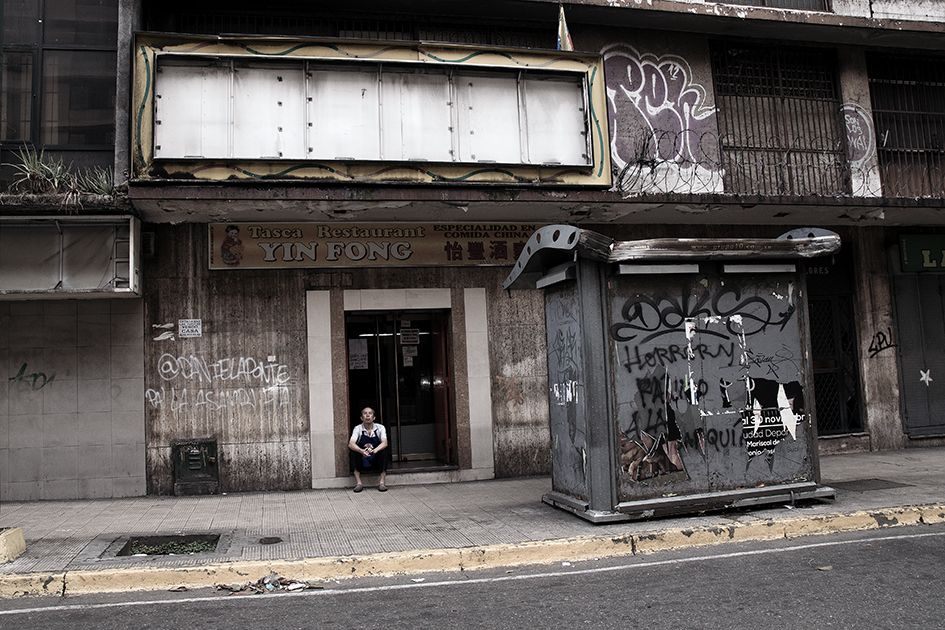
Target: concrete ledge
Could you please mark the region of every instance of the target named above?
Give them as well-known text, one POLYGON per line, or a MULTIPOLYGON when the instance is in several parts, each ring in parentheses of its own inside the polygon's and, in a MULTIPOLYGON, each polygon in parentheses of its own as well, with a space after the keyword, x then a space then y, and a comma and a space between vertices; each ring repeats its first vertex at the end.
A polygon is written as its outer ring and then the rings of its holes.
POLYGON ((17 558, 24 553, 26 549, 26 545, 23 533, 21 528, 16 527, 0 530, 0 563, 8 562, 17 558))
POLYGON ((0 597, 31 595, 65 595, 144 590, 162 590, 182 585, 190 588, 211 587, 217 584, 247 583, 274 571, 288 578, 311 580, 334 580, 354 577, 399 575, 444 571, 468 570, 598 559, 700 547, 725 543, 797 538, 807 536, 927 524, 945 523, 945 503, 780 519, 757 519, 718 526, 656 529, 622 536, 592 536, 477 547, 419 550, 358 556, 328 557, 288 561, 243 561, 177 568, 137 568, 43 574, 0 575, 0 597))

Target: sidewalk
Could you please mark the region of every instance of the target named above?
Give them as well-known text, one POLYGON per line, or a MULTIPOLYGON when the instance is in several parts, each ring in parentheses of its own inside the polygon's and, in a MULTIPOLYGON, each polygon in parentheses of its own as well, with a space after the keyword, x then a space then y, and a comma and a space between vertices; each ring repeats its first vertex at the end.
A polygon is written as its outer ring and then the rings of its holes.
POLYGON ((0 527, 21 527, 28 542, 25 555, 0 567, 0 596, 19 594, 54 594, 167 587, 177 584, 200 586, 254 580, 272 571, 302 579, 328 579, 372 574, 473 568, 598 557, 737 540, 776 538, 914 523, 945 522, 945 448, 825 456, 821 458, 823 483, 837 487, 837 501, 791 509, 783 508, 596 526, 539 502, 550 486, 546 477, 464 483, 397 487, 396 475, 389 477, 390 491, 382 494, 370 487, 358 495, 348 490, 319 490, 188 497, 150 497, 126 499, 3 503, 0 507, 0 527), (182 556, 115 557, 118 548, 130 536, 179 534, 222 534, 216 552, 182 556), (282 537, 282 543, 263 545, 260 537, 282 537))

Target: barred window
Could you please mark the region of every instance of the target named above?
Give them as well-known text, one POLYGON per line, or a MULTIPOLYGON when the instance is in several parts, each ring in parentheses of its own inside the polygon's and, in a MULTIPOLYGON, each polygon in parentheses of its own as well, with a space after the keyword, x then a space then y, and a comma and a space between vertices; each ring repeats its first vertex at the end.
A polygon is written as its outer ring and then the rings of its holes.
POLYGON ((725 4, 732 4, 748 6, 754 6, 774 8, 803 10, 814 11, 830 11, 828 0, 725 0, 725 4))
POLYGON ((883 52, 868 55, 867 64, 879 163, 885 197, 945 196, 945 57, 935 56, 896 55, 883 52))
POLYGON ((712 60, 718 116, 725 191, 739 194, 780 195, 833 195, 850 193, 834 52, 826 49, 749 45, 719 45, 712 47, 712 60))

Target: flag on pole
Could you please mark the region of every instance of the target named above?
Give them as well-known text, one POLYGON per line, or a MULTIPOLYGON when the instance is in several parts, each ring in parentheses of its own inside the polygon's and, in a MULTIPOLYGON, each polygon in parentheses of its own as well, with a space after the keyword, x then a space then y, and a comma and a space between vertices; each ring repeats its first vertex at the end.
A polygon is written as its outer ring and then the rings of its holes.
POLYGON ((563 6, 559 4, 558 34, 557 37, 557 50, 572 51, 574 50, 572 39, 568 29, 563 6))

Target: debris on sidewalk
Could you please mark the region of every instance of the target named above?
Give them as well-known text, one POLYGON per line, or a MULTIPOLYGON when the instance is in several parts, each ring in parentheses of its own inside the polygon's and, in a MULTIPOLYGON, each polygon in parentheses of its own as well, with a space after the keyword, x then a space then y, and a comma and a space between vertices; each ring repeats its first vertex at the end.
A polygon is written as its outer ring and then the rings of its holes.
POLYGON ((271 593, 279 591, 287 591, 291 592, 305 590, 313 590, 324 589, 323 585, 314 580, 297 580, 283 577, 276 573, 272 573, 253 582, 245 583, 216 584, 216 590, 227 591, 231 594, 252 594, 271 593))

